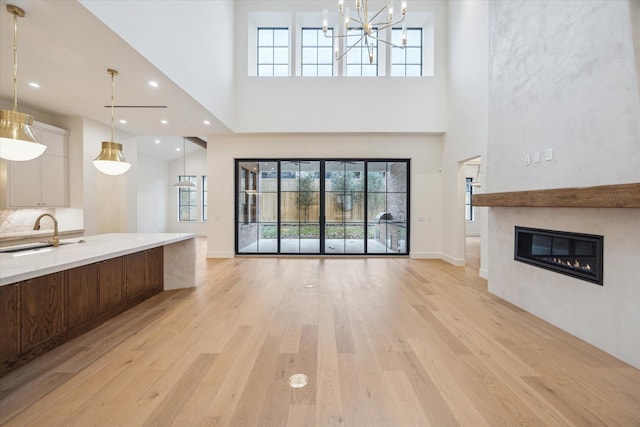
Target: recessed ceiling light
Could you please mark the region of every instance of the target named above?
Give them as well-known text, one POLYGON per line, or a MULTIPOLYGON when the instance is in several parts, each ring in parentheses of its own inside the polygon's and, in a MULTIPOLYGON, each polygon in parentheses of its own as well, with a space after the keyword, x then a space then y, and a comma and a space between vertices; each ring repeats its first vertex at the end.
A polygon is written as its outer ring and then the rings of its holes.
POLYGON ((34 88, 40 88, 40 85, 36 82, 30 82, 29 85, 30 86, 34 88))
POLYGON ((176 151, 180 152, 178 151, 180 151, 182 150, 178 147, 177 146, 176 151))
POLYGON ((126 124, 127 122, 126 120, 122 119, 121 119, 118 121, 122 124, 126 124))
POLYGON ((160 144, 160 140, 156 140, 154 141, 156 144, 160 144))
POLYGON ((203 123, 206 125, 210 125, 210 121, 206 120, 205 119, 203 123))
POLYGON ((164 124, 168 124, 168 121, 166 120, 161 120, 161 123, 164 124))
POLYGON ((150 82, 149 80, 149 85, 155 88, 157 88, 159 86, 158 82, 151 80, 150 82))

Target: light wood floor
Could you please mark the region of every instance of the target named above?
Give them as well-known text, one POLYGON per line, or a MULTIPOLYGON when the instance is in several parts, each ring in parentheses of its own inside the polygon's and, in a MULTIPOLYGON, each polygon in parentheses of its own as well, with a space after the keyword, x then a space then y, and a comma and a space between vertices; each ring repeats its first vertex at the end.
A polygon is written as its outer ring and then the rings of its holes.
POLYGON ((255 426, 424 426, 603 425, 640 426, 640 371, 487 293, 486 284, 471 268, 453 267, 443 262, 400 258, 346 259, 243 258, 206 261, 200 260, 198 289, 165 292, 0 379, 0 424, 10 426, 98 425, 255 426), (296 372, 308 375, 308 386, 298 389, 289 388, 288 377, 296 372))

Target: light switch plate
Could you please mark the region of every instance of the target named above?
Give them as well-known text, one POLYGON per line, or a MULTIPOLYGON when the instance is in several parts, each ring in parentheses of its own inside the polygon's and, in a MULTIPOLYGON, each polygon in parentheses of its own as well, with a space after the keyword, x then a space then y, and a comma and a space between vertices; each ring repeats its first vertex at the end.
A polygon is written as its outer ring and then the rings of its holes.
POLYGON ((534 163, 539 163, 540 161, 540 152, 536 152, 535 154, 534 152, 533 159, 534 163))
POLYGON ((526 154, 524 157, 524 164, 528 166, 529 165, 531 164, 531 158, 530 154, 526 154))
POLYGON ((552 148, 547 148, 545 151, 545 160, 547 161, 551 161, 553 158, 553 152, 552 148))

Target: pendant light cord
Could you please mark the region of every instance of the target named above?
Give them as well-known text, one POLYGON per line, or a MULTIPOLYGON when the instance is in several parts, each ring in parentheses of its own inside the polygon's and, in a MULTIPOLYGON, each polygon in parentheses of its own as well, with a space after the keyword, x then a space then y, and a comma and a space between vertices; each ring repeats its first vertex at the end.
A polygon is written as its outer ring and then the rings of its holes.
POLYGON ((114 76, 115 72, 114 70, 110 70, 111 78, 111 129, 111 142, 115 141, 114 140, 114 76))
POLYGON ((184 137, 183 140, 183 179, 186 180, 186 141, 184 137))
POLYGON ((14 13, 14 52, 13 58, 14 62, 13 69, 13 78, 14 106, 13 110, 17 112, 17 57, 18 59, 17 52, 18 49, 17 44, 17 22, 18 14, 14 13))

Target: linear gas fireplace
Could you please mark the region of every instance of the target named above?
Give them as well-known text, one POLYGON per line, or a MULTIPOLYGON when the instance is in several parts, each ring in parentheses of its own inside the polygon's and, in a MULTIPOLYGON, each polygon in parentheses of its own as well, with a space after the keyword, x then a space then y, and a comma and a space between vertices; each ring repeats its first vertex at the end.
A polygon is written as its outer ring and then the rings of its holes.
POLYGON ((603 284, 603 236, 537 229, 515 226, 515 242, 514 259, 526 263, 601 285, 603 284))

